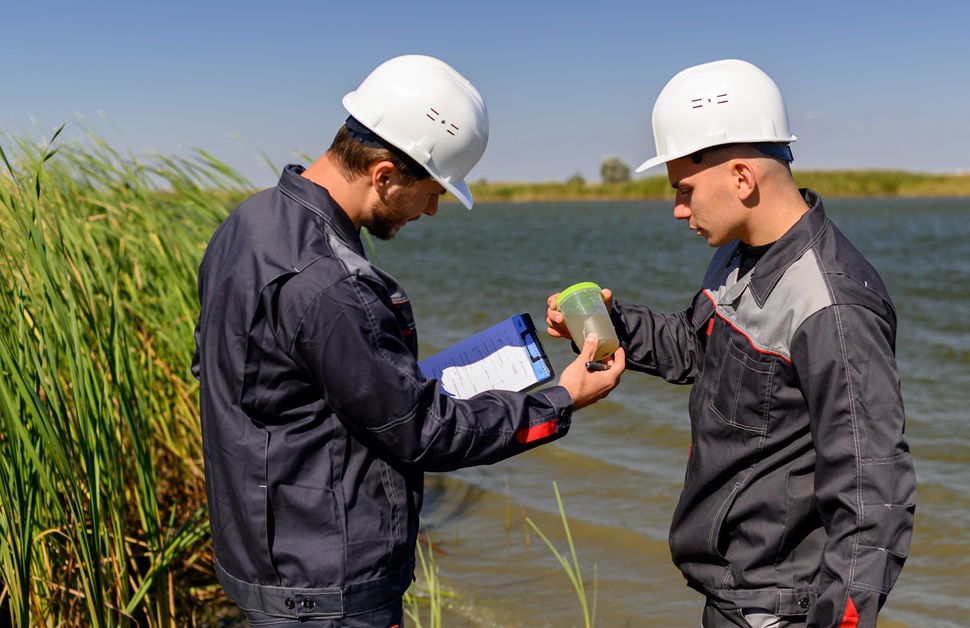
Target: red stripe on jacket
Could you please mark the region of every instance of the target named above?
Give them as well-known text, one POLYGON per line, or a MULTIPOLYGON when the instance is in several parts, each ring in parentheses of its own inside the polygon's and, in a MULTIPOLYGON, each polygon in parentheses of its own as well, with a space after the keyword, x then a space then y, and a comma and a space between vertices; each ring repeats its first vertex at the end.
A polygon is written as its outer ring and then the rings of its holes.
POLYGON ((516 433, 516 437, 519 442, 523 444, 529 443, 551 435, 556 433, 556 420, 554 419, 544 423, 522 429, 516 433))

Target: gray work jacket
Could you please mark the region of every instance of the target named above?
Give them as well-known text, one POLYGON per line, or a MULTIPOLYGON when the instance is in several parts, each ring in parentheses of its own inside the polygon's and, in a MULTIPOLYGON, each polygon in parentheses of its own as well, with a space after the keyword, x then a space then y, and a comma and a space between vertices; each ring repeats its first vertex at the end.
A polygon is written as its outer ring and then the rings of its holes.
POLYGON ((671 382, 694 384, 690 395, 691 447, 684 487, 673 517, 669 539, 673 559, 692 586, 725 608, 759 607, 780 615, 807 615, 809 626, 838 626, 843 617, 859 616, 859 626, 874 626, 877 613, 898 576, 908 552, 916 500, 915 472, 904 435, 904 413, 895 358, 896 314, 885 286, 875 271, 826 216, 821 199, 809 189, 802 192, 811 209, 739 280, 737 242, 718 249, 690 309, 673 315, 661 315, 641 306, 616 301, 613 316, 628 358, 628 368, 658 375, 671 382))
POLYGON ((463 401, 444 396, 437 381, 423 378, 417 366, 417 335, 408 297, 392 277, 367 261, 357 229, 324 189, 303 177, 301 167, 288 165, 276 187, 257 194, 237 208, 212 235, 199 271, 200 313, 192 371, 199 379, 207 497, 219 582, 241 606, 281 617, 340 617, 361 614, 398 601, 412 580, 414 552, 423 492, 423 473, 493 463, 563 436, 571 425, 572 403, 566 390, 557 386, 533 393, 488 392, 463 401))

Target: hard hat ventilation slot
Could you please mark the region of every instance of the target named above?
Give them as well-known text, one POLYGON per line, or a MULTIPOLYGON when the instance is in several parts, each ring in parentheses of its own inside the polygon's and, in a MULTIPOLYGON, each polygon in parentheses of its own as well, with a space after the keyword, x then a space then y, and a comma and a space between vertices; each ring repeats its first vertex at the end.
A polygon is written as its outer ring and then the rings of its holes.
POLYGON ((702 108, 705 105, 705 99, 707 103, 722 104, 729 102, 727 93, 715 95, 714 99, 710 98, 696 98, 691 100, 692 109, 702 108))
MULTIPOLYGON (((448 124, 445 119, 441 119, 440 122, 443 126, 447 124, 450 128, 445 129, 447 133, 453 136, 456 136, 456 132, 460 130, 456 125, 452 124, 448 124)), ((430 113, 426 113, 427 117, 434 122, 438 122, 438 118, 442 115, 432 108, 429 108, 430 113)))

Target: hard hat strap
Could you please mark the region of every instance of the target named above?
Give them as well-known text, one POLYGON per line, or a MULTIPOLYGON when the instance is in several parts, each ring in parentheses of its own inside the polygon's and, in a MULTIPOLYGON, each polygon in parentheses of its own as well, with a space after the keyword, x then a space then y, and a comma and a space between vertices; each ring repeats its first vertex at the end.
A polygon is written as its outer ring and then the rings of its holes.
POLYGON ((793 162, 793 155, 789 145, 769 142, 759 142, 750 144, 756 149, 766 155, 789 163, 793 162))
POLYGON ((383 149, 388 148, 388 143, 383 140, 368 128, 362 124, 352 116, 348 116, 345 123, 348 132, 354 140, 363 145, 372 148, 379 148, 383 149))
MULTIPOLYGON (((770 157, 784 161, 789 163, 793 162, 793 156, 790 145, 770 142, 753 142, 747 144, 760 152, 770 157)), ((694 164, 699 164, 702 160, 704 155, 707 153, 725 149, 734 146, 746 144, 745 143, 732 143, 716 145, 696 151, 688 156, 694 164)))

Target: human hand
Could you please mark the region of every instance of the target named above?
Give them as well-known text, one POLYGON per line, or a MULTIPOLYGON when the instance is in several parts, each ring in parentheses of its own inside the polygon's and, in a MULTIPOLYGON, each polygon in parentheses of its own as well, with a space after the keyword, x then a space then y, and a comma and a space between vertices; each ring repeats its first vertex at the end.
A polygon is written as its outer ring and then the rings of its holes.
POLYGON ((573 400, 574 410, 578 410, 606 397, 618 384, 621 376, 626 366, 625 352, 620 348, 610 357, 598 362, 607 366, 607 370, 590 370, 586 369, 586 363, 591 361, 598 345, 598 337, 594 334, 590 334, 586 339, 576 360, 564 369, 560 377, 559 384, 565 388, 573 400))
POLYGON ((610 289, 602 288, 601 292, 607 311, 612 311, 612 292, 610 289))
MULTIPOLYGON (((547 308, 545 321, 547 325, 547 332, 551 337, 558 338, 565 338, 570 340, 574 340, 565 324, 565 317, 556 308, 558 297, 560 293, 556 293, 547 298, 547 308)), ((612 291, 608 289, 602 289, 601 291, 607 310, 610 311, 612 307, 612 291)))
POLYGON ((560 338, 572 339, 569 331, 565 324, 565 318, 556 308, 559 293, 558 292, 547 298, 547 308, 545 320, 547 326, 547 332, 551 337, 560 338))

